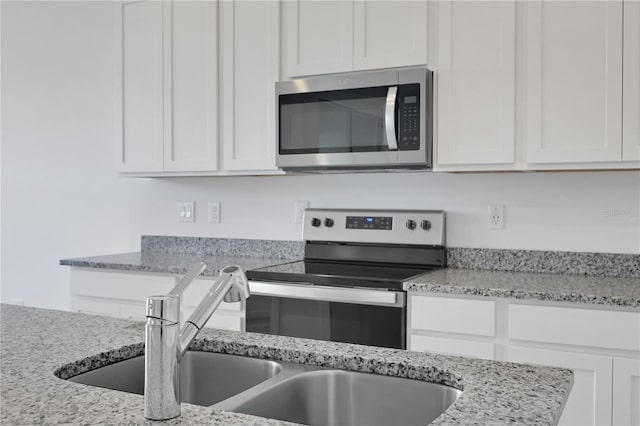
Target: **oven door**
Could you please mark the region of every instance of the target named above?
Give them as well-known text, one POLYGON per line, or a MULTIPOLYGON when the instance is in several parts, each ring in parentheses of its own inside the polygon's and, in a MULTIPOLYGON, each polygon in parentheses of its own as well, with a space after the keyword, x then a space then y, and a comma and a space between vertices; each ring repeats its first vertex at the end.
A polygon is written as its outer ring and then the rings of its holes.
POLYGON ((402 349, 406 349, 406 296, 404 292, 319 286, 307 284, 296 284, 250 281, 251 296, 246 300, 246 331, 288 336, 402 349))

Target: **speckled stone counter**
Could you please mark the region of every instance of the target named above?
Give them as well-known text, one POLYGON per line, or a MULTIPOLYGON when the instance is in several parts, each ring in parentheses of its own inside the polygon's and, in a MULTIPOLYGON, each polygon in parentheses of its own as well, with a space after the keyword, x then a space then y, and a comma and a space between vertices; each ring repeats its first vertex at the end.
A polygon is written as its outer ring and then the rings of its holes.
POLYGON ((204 261, 208 266, 202 275, 215 276, 218 270, 227 265, 240 265, 246 270, 255 269, 303 258, 304 241, 287 241, 203 238, 193 237, 174 237, 148 236, 144 235, 141 240, 141 252, 136 252, 60 260, 60 264, 68 266, 139 272, 182 274, 197 262, 204 261))
POLYGON ((533 299, 547 301, 582 303, 604 305, 611 307, 640 308, 640 278, 615 278, 572 275, 485 271, 446 268, 433 271, 405 282, 404 288, 410 292, 439 293, 457 295, 469 295, 518 299, 533 299))
MULTIPOLYGON (((0 421, 4 424, 148 424, 143 415, 143 396, 67 382, 53 375, 55 370, 60 375, 69 374, 70 370, 82 371, 84 363, 74 363, 91 356, 94 366, 137 355, 142 352, 143 324, 125 320, 56 311, 1 305, 0 322, 0 364, 2 376, 0 421)), ((497 424, 548 425, 556 424, 572 384, 572 373, 567 370, 431 354, 257 334, 215 330, 205 330, 191 349, 243 355, 420 379, 450 385, 463 390, 461 397, 432 424, 443 425, 497 424)), ((282 425, 287 423, 257 417, 218 411, 205 407, 183 404, 181 417, 161 423, 166 425, 187 424, 233 425, 237 424, 282 425)))

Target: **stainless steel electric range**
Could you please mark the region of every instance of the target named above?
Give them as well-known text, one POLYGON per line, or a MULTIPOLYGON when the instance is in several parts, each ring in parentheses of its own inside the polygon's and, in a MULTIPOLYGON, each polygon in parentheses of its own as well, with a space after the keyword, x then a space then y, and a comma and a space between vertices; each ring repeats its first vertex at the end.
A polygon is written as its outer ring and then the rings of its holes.
POLYGON ((395 348, 406 349, 406 293, 403 289, 403 283, 430 270, 446 266, 445 227, 445 211, 390 210, 307 209, 304 216, 303 237, 306 242, 304 259, 259 269, 247 271, 252 295, 246 302, 246 331, 395 348))

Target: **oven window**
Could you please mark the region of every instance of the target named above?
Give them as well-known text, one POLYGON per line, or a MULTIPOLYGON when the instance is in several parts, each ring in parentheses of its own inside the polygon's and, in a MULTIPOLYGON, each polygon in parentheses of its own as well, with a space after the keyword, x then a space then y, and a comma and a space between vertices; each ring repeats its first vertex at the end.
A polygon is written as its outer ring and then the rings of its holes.
POLYGON ((405 339, 405 320, 406 310, 402 308, 318 301, 252 295, 246 302, 247 311, 246 318, 246 331, 332 341, 402 349, 406 348, 405 339))
POLYGON ((281 154, 332 153, 379 151, 388 150, 384 133, 384 124, 387 87, 368 88, 286 95, 281 95, 279 99, 280 122, 279 149, 281 154))

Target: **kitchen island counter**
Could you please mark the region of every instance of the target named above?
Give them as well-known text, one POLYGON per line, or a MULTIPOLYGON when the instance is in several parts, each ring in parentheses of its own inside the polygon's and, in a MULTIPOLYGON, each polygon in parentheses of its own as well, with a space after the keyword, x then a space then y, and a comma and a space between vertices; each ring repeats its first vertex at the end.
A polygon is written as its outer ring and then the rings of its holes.
MULTIPOLYGON (((114 357, 130 357, 141 353, 144 334, 143 323, 67 312, 1 305, 1 335, 0 362, 2 377, 0 421, 7 424, 145 424, 142 396, 77 384, 55 377, 54 370, 61 376, 82 372, 85 364, 75 362, 93 356, 94 361, 104 365, 114 361, 114 357)), ((190 349, 227 353, 420 379, 453 386, 463 390, 462 396, 433 424, 459 425, 516 423, 522 425, 551 425, 557 422, 573 381, 572 373, 567 370, 414 352, 258 334, 205 329, 190 349)), ((181 416, 162 424, 254 424, 275 425, 287 423, 257 417, 220 411, 183 403, 181 416)))

